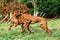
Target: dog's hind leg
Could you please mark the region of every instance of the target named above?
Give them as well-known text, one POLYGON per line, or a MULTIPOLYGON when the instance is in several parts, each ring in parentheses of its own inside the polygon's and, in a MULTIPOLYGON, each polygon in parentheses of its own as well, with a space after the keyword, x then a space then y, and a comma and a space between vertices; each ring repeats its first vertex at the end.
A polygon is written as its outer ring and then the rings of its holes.
POLYGON ((48 29, 47 25, 47 21, 46 20, 42 20, 41 23, 41 28, 44 28, 42 29, 49 33, 51 33, 50 29, 48 29))

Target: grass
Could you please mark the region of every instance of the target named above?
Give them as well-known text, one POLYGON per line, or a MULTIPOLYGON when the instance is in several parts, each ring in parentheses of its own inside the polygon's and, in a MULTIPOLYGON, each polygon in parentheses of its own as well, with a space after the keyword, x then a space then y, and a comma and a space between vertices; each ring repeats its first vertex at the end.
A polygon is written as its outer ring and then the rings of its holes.
POLYGON ((52 34, 51 35, 47 33, 39 27, 39 23, 31 24, 30 27, 31 31, 35 33, 31 33, 29 36, 26 32, 22 33, 19 32, 21 32, 21 28, 19 24, 17 27, 13 27, 12 30, 10 30, 9 32, 8 27, 10 24, 11 23, 4 23, 0 24, 0 40, 60 40, 60 18, 56 19, 53 20, 47 21, 48 22, 48 26, 49 28, 52 32, 52 34))

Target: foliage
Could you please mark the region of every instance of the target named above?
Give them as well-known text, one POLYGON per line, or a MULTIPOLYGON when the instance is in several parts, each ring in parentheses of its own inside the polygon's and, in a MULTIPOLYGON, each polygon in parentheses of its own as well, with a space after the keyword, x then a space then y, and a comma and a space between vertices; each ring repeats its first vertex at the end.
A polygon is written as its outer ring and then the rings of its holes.
POLYGON ((57 13, 58 9, 60 6, 60 2, 57 0, 45 0, 47 1, 43 1, 41 5, 40 3, 39 10, 40 11, 44 11, 46 14, 46 16, 50 16, 50 17, 55 14, 57 13))
MULTIPOLYGON (((44 12, 45 12, 45 16, 48 17, 52 17, 57 14, 59 7, 60 9, 60 4, 59 0, 35 0, 35 5, 37 5, 37 9, 35 9, 39 11, 37 12, 41 12, 39 13, 44 12)), ((28 6, 30 9, 30 10, 34 11, 31 9, 34 9, 33 5, 31 3, 32 0, 30 2, 26 0, 24 2, 23 0, 20 2, 28 4, 28 6)))
MULTIPOLYGON (((29 10, 29 12, 33 14, 34 8, 33 2, 34 4, 35 2, 36 8, 34 9, 38 10, 39 14, 41 14, 41 12, 45 13, 45 17, 50 17, 48 18, 52 17, 56 17, 53 15, 60 15, 58 14, 60 9, 59 10, 60 6, 60 0, 34 0, 34 3, 33 0, 18 0, 17 2, 20 4, 27 4, 27 6, 29 10), (58 13, 57 14, 57 12, 58 12, 58 13)), ((7 2, 13 1, 11 0, 7 0, 7 2)), ((2 3, 4 3, 4 0, 2 0, 2 3)), ((1 4, 1 3, 0 2, 0 4, 1 4)))
POLYGON ((18 0, 18 4, 19 3, 23 4, 27 2, 27 0, 18 0))

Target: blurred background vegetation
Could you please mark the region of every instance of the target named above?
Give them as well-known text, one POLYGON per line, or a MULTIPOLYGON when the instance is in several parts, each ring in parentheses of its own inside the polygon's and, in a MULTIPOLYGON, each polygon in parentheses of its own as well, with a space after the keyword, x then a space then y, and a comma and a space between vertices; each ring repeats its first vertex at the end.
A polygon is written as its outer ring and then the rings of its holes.
MULTIPOLYGON (((46 18, 55 18, 60 16, 60 0, 17 0, 17 3, 20 4, 26 4, 29 10, 29 13, 33 14, 35 16, 40 16, 46 18)), ((0 0, 0 6, 4 5, 4 4, 14 1, 12 0, 0 0)))

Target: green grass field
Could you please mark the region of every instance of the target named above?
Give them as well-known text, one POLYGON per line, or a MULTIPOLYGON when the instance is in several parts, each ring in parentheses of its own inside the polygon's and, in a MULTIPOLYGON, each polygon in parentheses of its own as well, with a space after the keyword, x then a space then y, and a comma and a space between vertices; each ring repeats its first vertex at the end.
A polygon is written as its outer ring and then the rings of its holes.
POLYGON ((60 40, 60 18, 56 19, 53 20, 47 21, 48 22, 48 26, 49 28, 52 32, 52 34, 51 35, 47 33, 42 29, 39 27, 39 23, 31 24, 30 27, 31 31, 35 33, 32 33, 29 35, 28 36, 27 31, 23 33, 19 33, 21 32, 21 26, 19 25, 16 27, 12 27, 12 30, 9 31, 8 28, 10 24, 11 23, 6 24, 8 23, 4 23, 0 24, 0 40, 60 40))

